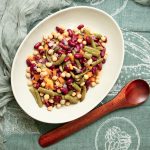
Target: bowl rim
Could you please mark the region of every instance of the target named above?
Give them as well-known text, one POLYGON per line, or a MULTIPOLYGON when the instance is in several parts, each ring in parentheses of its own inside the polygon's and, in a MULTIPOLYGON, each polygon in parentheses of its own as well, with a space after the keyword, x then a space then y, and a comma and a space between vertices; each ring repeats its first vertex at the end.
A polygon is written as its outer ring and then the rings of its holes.
POLYGON ((18 104, 25 113, 27 114, 32 118, 38 121, 45 123, 56 124, 65 123, 71 121, 72 121, 81 117, 85 115, 96 107, 108 94, 112 88, 115 84, 119 76, 123 65, 124 59, 124 51, 125 53, 124 46, 124 41, 123 34, 118 24, 111 15, 110 15, 106 12, 100 9, 94 7, 88 6, 74 6, 72 7, 66 8, 58 11, 54 13, 49 15, 38 23, 35 27, 33 27, 25 37, 18 48, 14 58, 13 60, 11 72, 11 84, 12 90, 14 97, 18 104), (75 9, 87 9, 96 11, 105 15, 112 20, 115 25, 117 28, 121 37, 122 47, 122 56, 119 56, 122 58, 119 66, 113 81, 112 84, 113 85, 109 87, 106 93, 106 94, 99 103, 94 106, 94 107, 78 116, 70 119, 68 119, 64 121, 46 121, 42 120, 39 118, 34 117, 31 113, 28 113, 20 104, 18 99, 17 101, 17 96, 16 92, 14 88, 14 80, 13 82, 14 76, 13 78, 14 74, 15 63, 18 57, 19 51, 20 51, 22 46, 24 43, 29 37, 32 33, 37 28, 46 21, 53 17, 57 16, 57 15, 70 10, 74 10, 75 9))

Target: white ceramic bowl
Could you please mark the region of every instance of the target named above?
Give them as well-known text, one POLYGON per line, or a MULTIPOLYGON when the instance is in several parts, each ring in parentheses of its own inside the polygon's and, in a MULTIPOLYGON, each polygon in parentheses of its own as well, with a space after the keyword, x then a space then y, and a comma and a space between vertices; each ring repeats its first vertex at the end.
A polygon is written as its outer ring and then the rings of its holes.
POLYGON ((14 95, 17 101, 20 106, 28 115, 37 120, 48 123, 62 123, 67 122, 73 120, 82 116, 91 110, 101 102, 111 89, 115 83, 119 75, 121 68, 123 64, 124 54, 124 43, 122 33, 119 27, 113 18, 105 12, 101 10, 90 7, 86 7, 73 7, 62 10, 54 14, 49 16, 42 21, 30 31, 30 32, 23 41, 18 50, 14 59, 11 76, 11 82, 14 95), (88 92, 84 101, 75 105, 72 105, 68 107, 64 107, 60 109, 55 109, 49 113, 45 107, 39 108, 29 90, 27 84, 27 80, 25 76, 26 70, 26 59, 33 51, 33 47, 36 42, 42 39, 43 34, 48 34, 54 30, 56 26, 62 25, 68 28, 73 28, 82 23, 94 31, 94 32, 98 32, 108 37, 108 42, 106 47, 107 49, 108 57, 106 63, 103 68, 100 79, 100 84, 93 88, 90 88, 88 92))

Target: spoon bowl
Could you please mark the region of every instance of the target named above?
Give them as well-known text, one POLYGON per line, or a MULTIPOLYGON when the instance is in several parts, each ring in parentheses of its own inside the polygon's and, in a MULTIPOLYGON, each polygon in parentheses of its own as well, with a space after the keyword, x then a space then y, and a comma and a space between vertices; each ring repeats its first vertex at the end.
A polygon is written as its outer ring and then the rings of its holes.
POLYGON ((136 79, 138 80, 135 80, 129 83, 127 86, 125 93, 126 102, 130 104, 130 106, 132 106, 139 105, 147 100, 150 92, 150 89, 148 83, 145 81, 140 79, 136 79))

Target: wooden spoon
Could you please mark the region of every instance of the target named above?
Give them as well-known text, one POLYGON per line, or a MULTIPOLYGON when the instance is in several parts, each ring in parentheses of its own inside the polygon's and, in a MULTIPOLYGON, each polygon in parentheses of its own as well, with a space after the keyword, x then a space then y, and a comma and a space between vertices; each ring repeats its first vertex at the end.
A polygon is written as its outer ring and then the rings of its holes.
POLYGON ((146 81, 138 79, 130 82, 119 92, 117 96, 110 101, 103 105, 93 110, 82 117, 70 122, 47 133, 39 137, 39 144, 43 147, 53 144, 61 140, 77 131, 78 131, 88 125, 99 119, 108 114, 118 109, 132 107, 137 106, 141 104, 147 100, 150 92, 150 89, 148 83, 146 83, 146 81))

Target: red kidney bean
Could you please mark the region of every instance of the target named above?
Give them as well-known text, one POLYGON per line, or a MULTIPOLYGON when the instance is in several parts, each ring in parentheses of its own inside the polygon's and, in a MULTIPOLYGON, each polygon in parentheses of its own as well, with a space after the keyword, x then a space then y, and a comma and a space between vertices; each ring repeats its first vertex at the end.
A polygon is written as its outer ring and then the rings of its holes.
POLYGON ((61 76, 61 73, 63 72, 59 71, 57 72, 58 76, 61 76))
POLYGON ((62 89, 61 87, 61 91, 64 95, 68 93, 68 89, 63 87, 62 89))
POLYGON ((39 42, 35 44, 34 47, 36 49, 40 48, 38 47, 41 46, 41 42, 39 42))
POLYGON ((83 72, 87 69, 86 68, 85 66, 81 68, 82 73, 83 72))
POLYGON ((44 50, 39 50, 40 55, 42 56, 44 54, 44 50))
POLYGON ((39 79, 38 82, 40 85, 43 81, 43 79, 39 79))
POLYGON ((103 49, 100 54, 100 55, 102 59, 105 55, 105 51, 107 50, 103 49))
POLYGON ((95 74, 96 74, 97 70, 97 67, 95 65, 92 69, 92 73, 95 74))
POLYGON ((66 67, 65 65, 64 70, 68 72, 70 71, 70 68, 67 66, 66 67))
POLYGON ((52 70, 56 67, 53 65, 49 67, 51 70, 52 70))
POLYGON ((62 98, 61 96, 54 96, 54 101, 57 103, 59 103, 62 98))
POLYGON ((95 61, 98 59, 96 58, 98 57, 92 56, 92 60, 95 61))
POLYGON ((34 56, 34 58, 37 62, 40 58, 39 56, 34 56))
POLYGON ((80 48, 83 49, 84 46, 81 42, 80 44, 80 48))
POLYGON ((77 35, 73 34, 71 40, 72 42, 76 42, 78 38, 77 35))
POLYGON ((51 103, 47 101, 44 102, 44 103, 46 107, 52 106, 51 105, 51 103))
POLYGON ((81 23, 77 28, 80 30, 84 27, 83 23, 82 25, 81 23))
POLYGON ((68 45, 68 43, 66 39, 62 39, 61 43, 62 41, 62 44, 67 45, 68 45))
POLYGON ((67 85, 70 85, 73 81, 72 77, 71 79, 70 77, 66 82, 67 85))
POLYGON ((93 40, 97 43, 100 41, 98 40, 100 39, 96 38, 93 40))
POLYGON ((59 50, 55 53, 60 54, 64 54, 67 53, 63 50, 59 50))
POLYGON ((40 85, 39 83, 36 83, 34 87, 37 89, 41 86, 40 85))
POLYGON ((56 31, 62 34, 63 32, 64 34, 64 30, 61 28, 57 26, 56 27, 56 31))
POLYGON ((30 59, 27 59, 26 62, 26 64, 30 67, 32 64, 30 59))
POLYGON ((102 70, 102 64, 100 63, 101 64, 97 64, 96 66, 98 70, 102 70))
POLYGON ((70 39, 68 42, 69 46, 73 46, 73 47, 77 45, 72 41, 70 39))
POLYGON ((79 50, 81 49, 79 44, 76 45, 77 52, 81 51, 79 50))
POLYGON ((66 62, 70 60, 70 57, 67 56, 64 60, 64 62, 66 62))
POLYGON ((71 86, 73 85, 67 85, 68 90, 72 90, 75 89, 71 86))
POLYGON ((83 54, 79 53, 75 53, 77 54, 74 54, 74 57, 78 59, 81 58, 83 58, 83 54))
POLYGON ((105 64, 106 60, 107 59, 103 59, 102 63, 105 64))
POLYGON ((73 33, 74 32, 70 29, 67 29, 69 36, 72 37, 73 33))
POLYGON ((92 82, 88 79, 85 83, 87 89, 88 89, 91 83, 92 82))
POLYGON ((91 39, 88 35, 86 38, 86 41, 89 46, 91 43, 91 39))
POLYGON ((61 43, 59 43, 59 46, 64 49, 67 50, 70 48, 68 46, 61 43))
POLYGON ((67 54, 72 53, 72 51, 71 50, 67 50, 66 53, 67 54))

